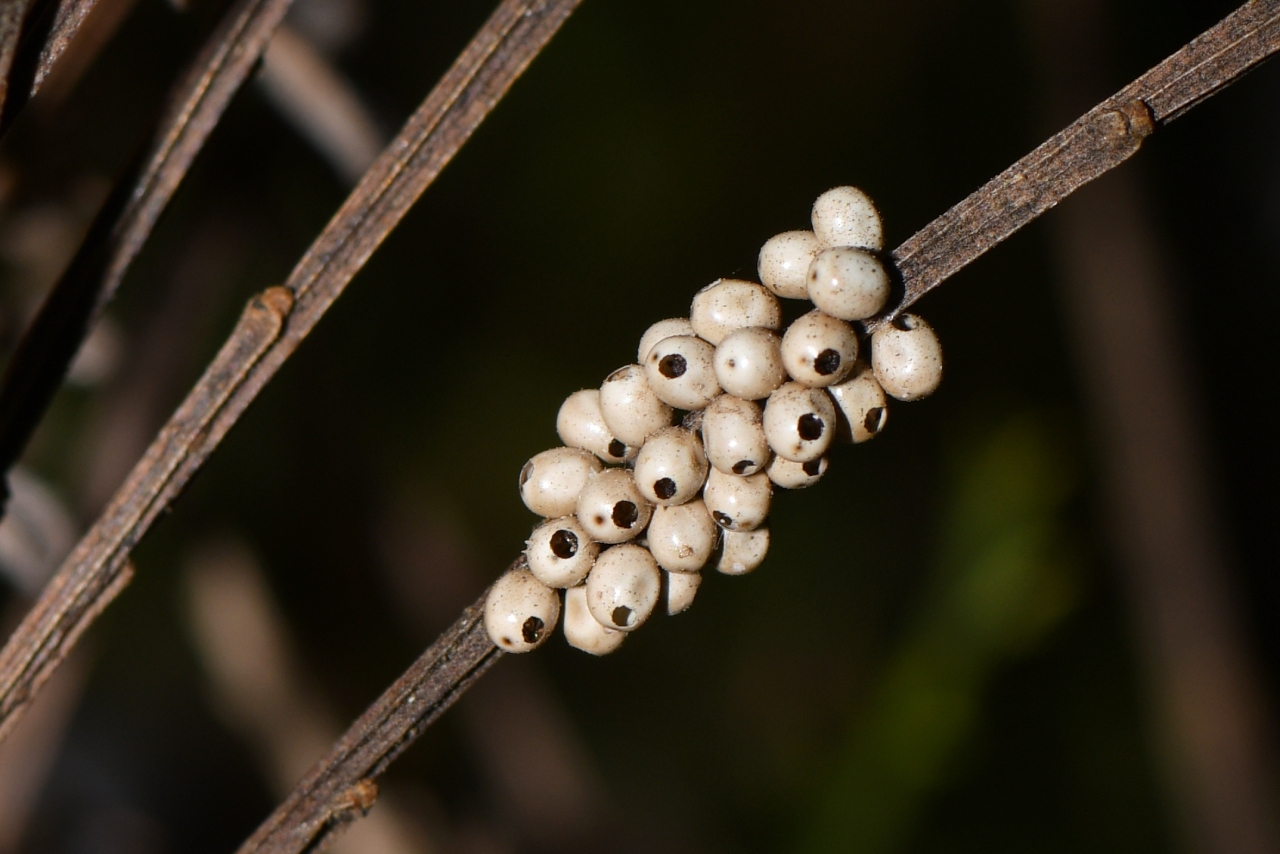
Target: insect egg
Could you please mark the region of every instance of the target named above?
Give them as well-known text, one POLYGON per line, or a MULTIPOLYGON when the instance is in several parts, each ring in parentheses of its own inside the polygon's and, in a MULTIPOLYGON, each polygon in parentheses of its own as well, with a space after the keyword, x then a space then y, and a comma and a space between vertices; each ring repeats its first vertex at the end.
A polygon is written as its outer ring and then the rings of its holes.
POLYGON ((645 370, 639 365, 630 365, 619 369, 608 376, 600 388, 600 409, 606 425, 616 438, 628 445, 639 447, 649 434, 670 424, 674 413, 671 407, 660 400, 648 383, 645 370))
POLYGON ((859 362, 848 380, 827 388, 838 407, 838 436, 846 441, 864 442, 874 438, 886 425, 888 412, 886 396, 869 365, 859 362))
POLYGON ((577 501, 576 516, 581 527, 592 539, 602 543, 620 543, 638 536, 648 524, 653 507, 638 491, 629 470, 612 468, 597 473, 582 490, 577 501))
POLYGON ((760 528, 747 532, 724 531, 721 556, 717 566, 719 572, 729 575, 742 575, 758 568, 767 554, 770 543, 770 533, 768 528, 760 528))
POLYGON ((646 500, 659 505, 672 505, 685 503, 697 495, 705 480, 708 464, 701 442, 696 434, 682 427, 670 427, 653 434, 637 455, 634 472, 635 485, 646 500))
POLYGON ((770 445, 777 455, 795 462, 805 462, 823 456, 835 435, 836 417, 834 404, 825 390, 809 388, 794 381, 784 385, 772 394, 764 409, 763 426, 770 445))
POLYGON ((758 327, 738 329, 726 336, 716 348, 714 359, 715 373, 720 386, 728 393, 740 398, 751 400, 764 398, 786 381, 787 375, 781 352, 781 339, 774 331, 758 327))
POLYGON ((705 287, 696 294, 691 307, 690 320, 696 334, 716 346, 730 333, 737 329, 751 327, 762 327, 775 330, 781 327, 781 309, 776 297, 765 287, 755 283, 738 280, 721 279, 705 287))
POLYGON ((490 589, 485 602, 485 625, 492 642, 503 650, 517 653, 529 651, 541 645, 554 629, 560 613, 560 599, 556 592, 542 583, 528 570, 516 569, 505 573, 490 589))
POLYGON ((724 474, 713 468, 709 473, 703 494, 704 502, 713 519, 719 526, 728 531, 748 531, 759 527, 767 517, 771 506, 772 486, 767 474, 761 473, 744 477, 724 474))
POLYGON ((848 323, 816 310, 802 316, 792 323, 782 338, 781 351, 785 368, 795 380, 812 388, 825 387, 841 381, 851 372, 858 353, 858 337, 848 323))
POLYGON ((813 205, 812 222, 814 233, 824 247, 849 246, 878 251, 884 248, 883 230, 879 213, 868 195, 856 187, 844 186, 831 189, 820 195, 813 205))
POLYGON ((586 582, 587 603, 593 617, 603 626, 625 632, 636 629, 646 621, 657 603, 661 590, 661 575, 657 564, 647 549, 634 544, 625 544, 608 549, 601 554, 586 582))
POLYGON ((648 546, 655 559, 664 570, 677 573, 695 572, 701 569, 710 557, 719 539, 719 529, 711 517, 703 501, 692 501, 683 505, 656 508, 647 534, 648 546))
POLYGON ((569 644, 578 649, 598 656, 607 654, 617 649, 628 636, 625 632, 603 626, 591 615, 587 602, 587 591, 585 586, 576 586, 565 591, 563 626, 565 637, 569 644))
POLYGON ((941 346, 936 334, 924 320, 915 315, 901 314, 875 332, 872 337, 872 365, 876 378, 886 393, 899 400, 908 401, 920 399, 929 395, 937 388, 942 378, 943 368, 941 346))
POLYGON ((653 391, 664 403, 680 409, 691 410, 703 408, 720 392, 713 363, 715 348, 700 338, 693 336, 674 336, 659 341, 651 347, 645 362, 646 376, 653 391))
POLYGON ((579 584, 587 575, 595 561, 599 547, 581 526, 573 514, 545 522, 534 530, 526 544, 525 554, 529 569, 540 581, 551 587, 564 588, 579 584))
POLYGON ((601 462, 593 453, 577 448, 556 448, 536 454, 522 469, 519 479, 521 497, 528 508, 537 514, 546 517, 559 517, 573 512, 580 493, 592 475, 604 468, 601 462))
POLYGON ((761 282, 781 298, 808 299, 808 288, 807 279, 810 267, 821 246, 813 231, 788 231, 770 238, 761 249, 758 261, 758 270, 761 282))
POLYGON ((558 413, 556 422, 558 435, 565 445, 591 451, 607 463, 619 463, 633 459, 638 448, 627 445, 616 438, 606 425, 600 407, 600 393, 598 389, 585 389, 574 393, 565 400, 558 413))
POLYGON ((710 464, 726 474, 749 475, 762 470, 772 455, 763 427, 761 408, 758 404, 729 395, 720 395, 704 410, 701 428, 705 451, 710 464))

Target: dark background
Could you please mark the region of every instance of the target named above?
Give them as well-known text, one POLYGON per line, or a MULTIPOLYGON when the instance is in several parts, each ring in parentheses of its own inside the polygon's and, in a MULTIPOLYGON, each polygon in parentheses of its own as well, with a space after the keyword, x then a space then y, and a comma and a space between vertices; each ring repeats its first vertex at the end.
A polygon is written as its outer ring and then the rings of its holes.
MULTIPOLYGON (((719 276, 753 276, 757 249, 774 232, 805 227, 812 198, 834 184, 858 184, 877 200, 895 246, 1064 124, 1232 11, 1232 2, 1114 0, 1099 5, 1099 35, 1065 116, 1049 101, 1046 41, 1023 3, 587 0, 372 260, 137 553, 138 578, 87 637, 84 677, 14 851, 231 851, 275 804, 267 749, 228 718, 186 618, 189 566, 213 544, 233 543, 265 576, 315 711, 349 722, 517 555, 534 520, 519 501, 514 479, 526 458, 554 444, 558 402, 634 359, 634 344, 649 323, 685 313, 694 291, 719 276)), ((947 379, 929 401, 892 406, 887 432, 870 444, 836 449, 824 481, 807 491, 776 496, 769 560, 750 577, 708 576, 690 613, 654 619, 611 656, 595 660, 555 639, 535 655, 508 658, 397 763, 382 790, 426 851, 1193 851, 1162 755, 1157 691, 1117 552, 1100 460, 1109 437, 1089 409, 1088 378, 1066 321, 1054 231, 1071 198, 918 304, 946 347, 947 379)), ((1274 536, 1274 326, 1280 270, 1280 66, 1269 65, 1159 133, 1120 172, 1137 182, 1163 266, 1187 386, 1246 657, 1265 701, 1274 704, 1280 664, 1274 536)), ((348 191, 329 165, 251 84, 234 102, 110 309, 121 356, 109 378, 63 391, 23 465, 52 486, 81 528, 89 522, 211 356, 248 296, 283 279, 348 191)), ((10 344, 153 117, 170 82, 218 17, 217 0, 181 12, 159 0, 139 0, 79 83, 56 103, 34 103, 0 149, 3 322, 10 344), (60 224, 43 241, 22 236, 46 212, 60 224)), ((489 14, 492 3, 368 1, 333 56, 387 134, 394 132, 489 14)))

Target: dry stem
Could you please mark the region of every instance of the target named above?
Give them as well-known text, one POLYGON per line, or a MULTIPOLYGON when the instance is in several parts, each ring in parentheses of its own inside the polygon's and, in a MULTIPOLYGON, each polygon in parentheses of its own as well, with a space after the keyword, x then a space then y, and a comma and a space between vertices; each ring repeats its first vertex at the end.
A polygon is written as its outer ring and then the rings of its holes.
POLYGON ((110 300, 194 160, 275 32, 292 0, 240 0, 228 12, 174 90, 158 124, 152 146, 116 186, 98 214, 75 257, 52 290, 26 332, 0 383, 0 472, 7 472, 19 457, 53 397, 98 312, 110 300))
POLYGON ((9 128, 17 113, 38 91, 99 0, 60 0, 45 2, 38 0, 17 0, 6 4, 0 15, 0 134, 9 128))

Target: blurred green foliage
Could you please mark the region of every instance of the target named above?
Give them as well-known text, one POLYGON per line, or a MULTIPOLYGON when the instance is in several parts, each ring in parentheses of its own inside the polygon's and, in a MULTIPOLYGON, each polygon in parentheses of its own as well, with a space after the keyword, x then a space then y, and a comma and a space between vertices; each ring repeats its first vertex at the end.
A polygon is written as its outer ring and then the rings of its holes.
POLYGON ((865 709, 854 715, 844 746, 813 798, 817 811, 800 850, 816 852, 888 852, 901 850, 940 784, 953 773, 958 749, 971 737, 991 681, 1007 661, 1027 655, 1077 605, 1081 571, 1072 536, 1063 526, 1067 502, 1079 482, 1064 448, 1042 416, 1021 415, 968 432, 973 443, 954 447, 935 567, 927 579, 908 628, 878 675, 865 709))

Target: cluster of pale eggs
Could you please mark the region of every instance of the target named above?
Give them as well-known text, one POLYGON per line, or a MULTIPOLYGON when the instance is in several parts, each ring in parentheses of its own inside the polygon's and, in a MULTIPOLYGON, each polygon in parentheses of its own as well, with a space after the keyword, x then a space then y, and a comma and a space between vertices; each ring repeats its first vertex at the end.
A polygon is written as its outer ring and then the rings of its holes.
POLYGON ((611 373, 600 388, 573 392, 558 411, 557 430, 564 446, 535 455, 522 469, 518 483, 524 504, 544 519, 528 539, 523 561, 496 582, 485 601, 486 629, 495 644, 508 652, 524 652, 543 644, 562 615, 565 635, 570 645, 598 656, 612 651, 664 601, 670 615, 690 607, 701 581, 700 571, 718 553, 717 570, 733 576, 752 571, 763 561, 769 546, 768 514, 774 486, 795 490, 812 485, 827 471, 829 447, 837 435, 857 443, 875 437, 887 422, 886 396, 909 402, 931 394, 942 377, 941 349, 934 331, 916 315, 900 314, 870 335, 870 361, 859 361, 860 331, 851 324, 877 316, 891 294, 891 278, 883 260, 883 232, 879 214, 865 192, 840 186, 821 195, 813 205, 812 231, 789 231, 767 240, 759 255, 760 283, 719 279, 696 294, 688 318, 664 319, 648 329, 639 343, 638 362, 611 373), (783 332, 780 298, 810 300, 817 308, 799 317, 783 332), (688 414, 676 424, 677 410, 688 414))

